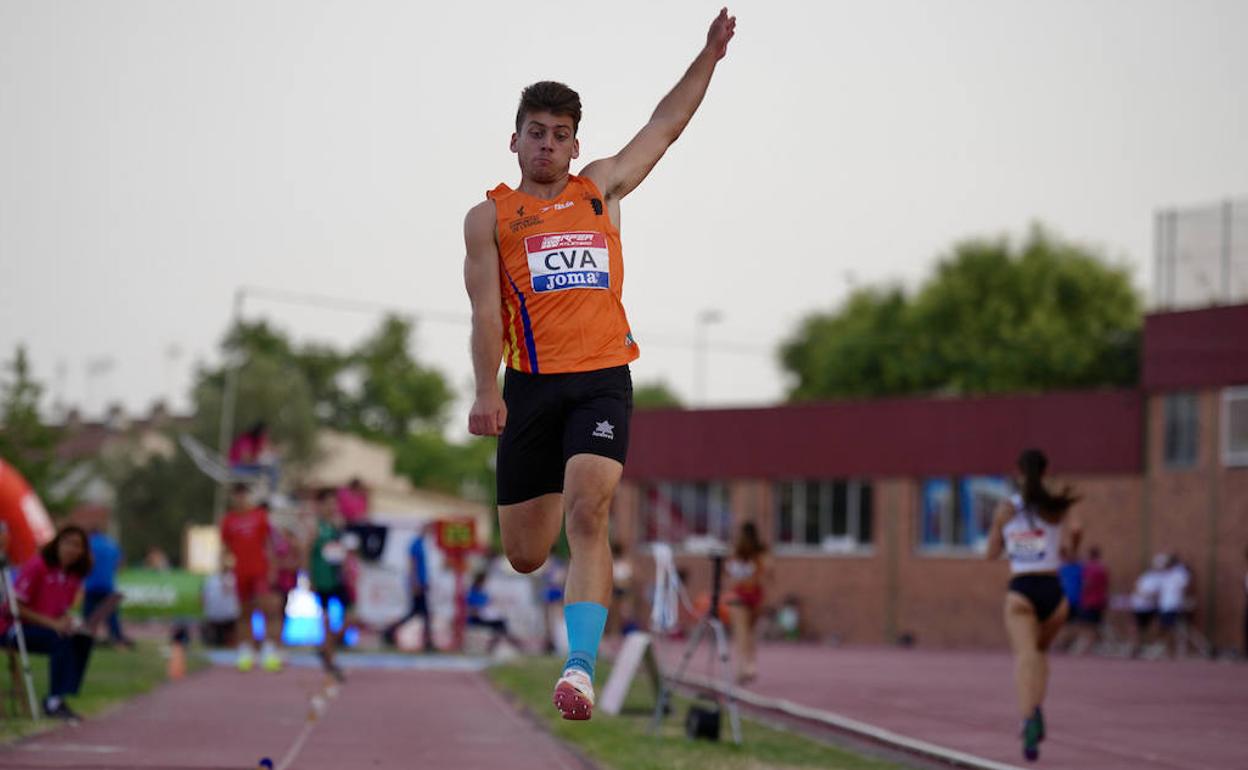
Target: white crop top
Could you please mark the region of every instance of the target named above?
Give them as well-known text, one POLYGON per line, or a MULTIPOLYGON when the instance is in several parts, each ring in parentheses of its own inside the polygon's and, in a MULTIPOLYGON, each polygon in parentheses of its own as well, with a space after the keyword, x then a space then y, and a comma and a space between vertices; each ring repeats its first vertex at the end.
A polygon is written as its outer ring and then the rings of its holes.
POLYGON ((1048 523, 1037 514, 1027 515, 1021 496, 1016 494, 1009 499, 1016 513, 1004 526, 1003 531, 1006 552, 1013 574, 1056 572, 1061 564, 1060 551, 1062 525, 1048 523))

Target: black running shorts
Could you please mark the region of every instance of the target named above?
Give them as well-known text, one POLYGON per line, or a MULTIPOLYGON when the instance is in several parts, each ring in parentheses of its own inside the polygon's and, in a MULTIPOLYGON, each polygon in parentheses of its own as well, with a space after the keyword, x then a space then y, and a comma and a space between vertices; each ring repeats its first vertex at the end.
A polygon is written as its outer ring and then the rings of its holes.
POLYGON ((628 445, 628 429, 633 405, 631 376, 628 366, 576 373, 531 374, 506 369, 503 396, 507 409, 507 419, 497 449, 497 498, 500 505, 516 504, 546 494, 562 492, 565 466, 569 458, 577 454, 591 454, 625 462, 628 445))
POLYGON ((1039 621, 1043 622, 1053 615, 1065 598, 1059 579, 1056 575, 1046 573, 1028 574, 1024 573, 1013 576, 1009 584, 1009 590, 1022 595, 1030 601, 1039 621))

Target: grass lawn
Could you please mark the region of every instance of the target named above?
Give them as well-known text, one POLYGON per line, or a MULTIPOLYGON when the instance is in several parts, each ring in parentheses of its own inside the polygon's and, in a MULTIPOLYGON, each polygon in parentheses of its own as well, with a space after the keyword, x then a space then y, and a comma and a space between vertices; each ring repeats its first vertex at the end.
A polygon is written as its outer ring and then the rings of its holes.
MULTIPOLYGON (((161 653, 160 645, 150 643, 141 643, 134 651, 98 647, 93 651, 80 696, 69 698, 70 705, 85 717, 96 715, 127 699, 148 691, 166 680, 167 660, 161 653)), ((25 719, 14 719, 7 698, 2 705, 3 718, 0 722, 0 742, 7 742, 16 738, 56 726, 59 722, 42 718, 37 724, 25 719)), ((31 655, 32 673, 39 703, 47 693, 48 682, 47 655, 31 655)), ((191 654, 188 658, 188 669, 195 670, 205 665, 202 660, 191 654)), ((8 672, 0 671, 5 692, 10 688, 8 672)), ((19 695, 24 698, 24 691, 19 683, 19 695)))
MULTIPOLYGON (((660 736, 649 733, 655 698, 644 672, 635 679, 620 716, 614 717, 598 712, 589 723, 564 721, 550 703, 552 687, 560 672, 562 661, 552 658, 532 658, 490 669, 489 674, 495 685, 527 708, 560 739, 571 744, 606 770, 691 770, 712 767, 718 770, 781 770, 789 768, 828 768, 834 770, 900 770, 898 765, 874 759, 861 757, 789 732, 771 728, 747 719, 742 719, 742 746, 733 745, 725 712, 721 743, 688 740, 683 733, 683 720, 690 700, 676 696, 672 714, 665 720, 660 736)), ((608 664, 602 663, 595 677, 600 690, 610 674, 608 664)))

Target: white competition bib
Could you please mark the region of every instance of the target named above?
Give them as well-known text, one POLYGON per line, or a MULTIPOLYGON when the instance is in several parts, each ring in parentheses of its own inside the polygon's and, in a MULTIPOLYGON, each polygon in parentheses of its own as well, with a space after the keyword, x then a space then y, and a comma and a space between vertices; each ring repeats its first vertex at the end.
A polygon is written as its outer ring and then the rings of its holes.
POLYGON ((610 258, 605 235, 599 232, 584 231, 578 232, 550 233, 526 237, 524 241, 533 291, 539 293, 572 289, 610 289, 610 258))
POLYGON ((1007 533, 1007 550, 1010 561, 1025 563, 1044 561, 1047 555, 1047 540, 1046 533, 1043 529, 1038 528, 1034 529, 1020 529, 1007 533))

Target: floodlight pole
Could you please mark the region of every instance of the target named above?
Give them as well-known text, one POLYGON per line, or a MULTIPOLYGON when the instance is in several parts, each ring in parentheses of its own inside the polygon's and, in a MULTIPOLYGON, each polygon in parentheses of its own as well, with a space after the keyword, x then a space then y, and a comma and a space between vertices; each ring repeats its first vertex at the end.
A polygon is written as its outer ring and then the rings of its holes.
MULTIPOLYGON (((225 379, 219 424, 218 449, 220 456, 228 462, 228 457, 233 434, 239 375, 241 362, 237 360, 237 350, 225 361, 225 379)), ((214 523, 219 524, 224 513, 227 481, 223 481, 216 486, 213 505, 214 523)), ((231 333, 238 328, 241 321, 245 292, 241 286, 235 291, 230 329, 231 333)))
POLYGON ((708 328, 711 324, 722 321, 723 316, 722 312, 716 309, 704 309, 695 316, 694 354, 694 406, 704 406, 706 399, 707 342, 708 328))

